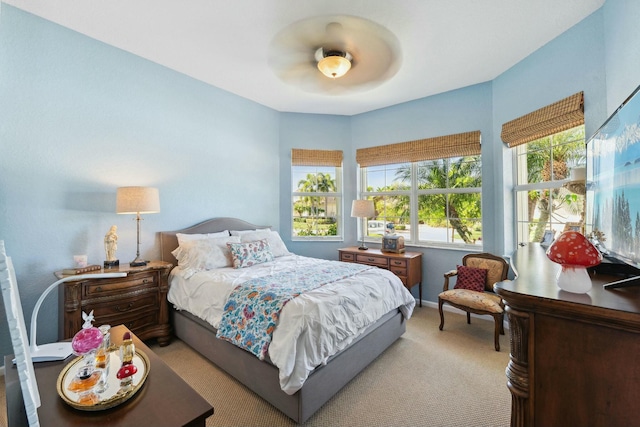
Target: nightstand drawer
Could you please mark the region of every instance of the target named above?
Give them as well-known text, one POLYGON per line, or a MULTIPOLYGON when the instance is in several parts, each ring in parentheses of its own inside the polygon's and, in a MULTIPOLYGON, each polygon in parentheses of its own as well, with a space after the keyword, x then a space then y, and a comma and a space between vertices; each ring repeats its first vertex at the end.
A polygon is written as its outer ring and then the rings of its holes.
POLYGON ((98 304, 93 304, 89 303, 83 311, 88 312, 92 310, 94 311, 94 316, 104 324, 104 317, 114 315, 126 315, 129 313, 134 312, 139 315, 147 311, 158 311, 157 298, 158 298, 156 293, 150 293, 145 296, 139 296, 131 298, 126 298, 114 300, 98 304))
POLYGON ((340 261, 349 262, 355 262, 356 259, 355 254, 350 253, 346 253, 340 252, 340 261))
POLYGON ((388 265, 387 258, 383 257, 368 255, 363 254, 361 255, 357 255, 356 260, 359 263, 380 266, 387 269, 388 265))
POLYGON ((125 325, 128 329, 137 334, 138 331, 141 331, 145 328, 156 326, 158 323, 158 317, 157 313, 151 313, 139 315, 135 314, 131 315, 105 316, 100 324, 104 324, 117 325, 121 324, 125 325))
POLYGON ((140 291, 146 288, 153 288, 157 286, 156 281, 157 274, 135 274, 127 277, 127 280, 111 280, 93 281, 82 287, 83 291, 83 298, 102 297, 140 291))

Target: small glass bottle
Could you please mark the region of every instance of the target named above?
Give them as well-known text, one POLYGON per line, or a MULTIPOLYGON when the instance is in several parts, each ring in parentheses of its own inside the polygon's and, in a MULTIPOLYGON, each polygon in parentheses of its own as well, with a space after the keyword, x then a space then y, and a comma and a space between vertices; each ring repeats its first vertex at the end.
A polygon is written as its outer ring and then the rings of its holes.
POLYGON ((96 351, 96 369, 99 369, 102 373, 100 380, 96 386, 95 392, 102 393, 108 388, 108 380, 110 360, 110 353, 109 349, 110 345, 110 325, 102 325, 98 328, 103 335, 103 341, 99 348, 96 351))

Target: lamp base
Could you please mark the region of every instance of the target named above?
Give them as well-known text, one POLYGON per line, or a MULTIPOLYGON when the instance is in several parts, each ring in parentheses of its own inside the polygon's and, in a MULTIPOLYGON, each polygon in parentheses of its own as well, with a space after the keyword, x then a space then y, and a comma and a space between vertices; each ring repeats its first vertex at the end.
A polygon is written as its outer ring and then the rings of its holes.
POLYGON ((36 350, 31 349, 31 357, 34 362, 56 361, 63 360, 73 354, 71 342, 58 342, 42 345, 38 345, 36 350))
POLYGON ((135 267, 142 266, 146 266, 148 262, 139 258, 137 258, 130 262, 130 266, 135 267))
POLYGON ((367 246, 363 245, 357 248, 360 250, 368 250, 369 248, 367 246))

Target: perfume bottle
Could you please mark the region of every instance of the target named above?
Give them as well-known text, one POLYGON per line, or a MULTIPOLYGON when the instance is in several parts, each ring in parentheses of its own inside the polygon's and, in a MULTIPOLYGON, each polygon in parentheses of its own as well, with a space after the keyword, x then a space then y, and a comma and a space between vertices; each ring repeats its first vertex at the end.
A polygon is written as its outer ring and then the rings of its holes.
POLYGON ((98 329, 100 330, 103 336, 103 341, 96 351, 95 363, 96 363, 95 367, 102 372, 101 377, 96 387, 95 391, 98 393, 102 393, 107 390, 110 362, 110 325, 101 325, 98 329))
POLYGON ((120 358, 122 364, 116 375, 120 382, 121 391, 125 391, 132 388, 133 375, 137 372, 137 368, 133 363, 133 359, 135 352, 135 346, 132 341, 130 332, 125 332, 123 336, 123 341, 120 347, 120 358))
POLYGON ((102 376, 102 371, 95 368, 95 361, 96 349, 100 347, 103 342, 103 335, 101 331, 92 325, 94 319, 92 310, 88 315, 83 312, 82 315, 85 321, 81 330, 75 334, 72 340, 72 347, 74 354, 82 357, 81 363, 77 371, 75 376, 69 385, 68 390, 79 393, 79 402, 85 402, 94 400, 91 396, 94 388, 102 376))

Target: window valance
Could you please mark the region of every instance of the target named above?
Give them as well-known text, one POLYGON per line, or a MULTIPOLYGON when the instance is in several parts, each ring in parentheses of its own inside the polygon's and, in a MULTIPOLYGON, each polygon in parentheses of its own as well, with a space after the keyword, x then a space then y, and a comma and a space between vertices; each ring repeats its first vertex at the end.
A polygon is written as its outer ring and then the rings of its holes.
POLYGON ((580 92, 513 120, 502 125, 501 139, 510 147, 514 147, 523 144, 584 124, 584 103, 583 92, 580 92))
POLYGON ((454 157, 479 155, 481 151, 480 130, 463 133, 443 136, 385 145, 360 149, 356 150, 356 161, 361 167, 410 162, 414 162, 454 157))
POLYGON ((343 162, 343 152, 340 150, 323 150, 301 149, 292 149, 291 153, 293 166, 328 166, 341 167, 343 162))

